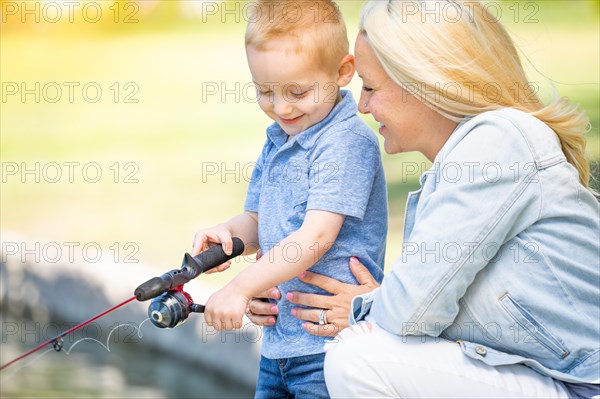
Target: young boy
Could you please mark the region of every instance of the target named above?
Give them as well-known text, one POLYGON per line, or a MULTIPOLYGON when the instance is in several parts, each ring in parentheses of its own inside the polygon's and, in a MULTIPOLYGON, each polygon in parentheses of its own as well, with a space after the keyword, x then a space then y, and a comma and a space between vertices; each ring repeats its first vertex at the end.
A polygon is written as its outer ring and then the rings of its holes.
MULTIPOLYGON (((302 329, 302 322, 291 314, 293 305, 285 299, 288 292, 297 291, 324 294, 322 290, 301 282, 296 276, 307 269, 349 283, 357 283, 348 266, 349 257, 356 256, 365 265, 377 280, 381 282, 387 229, 387 204, 385 180, 378 143, 374 133, 356 116, 357 108, 350 92, 339 90, 350 82, 354 73, 354 59, 350 54, 345 25, 337 7, 332 1, 259 1, 246 31, 246 50, 250 70, 258 91, 258 105, 275 122, 267 130, 267 139, 255 167, 245 202, 245 212, 222 224, 197 232, 195 240, 194 255, 215 243, 222 243, 227 252, 232 249, 231 236, 239 236, 245 244, 259 243, 262 257, 235 277, 229 284, 211 296, 206 304, 205 319, 217 329, 239 329, 249 300, 260 292, 278 285, 282 295, 277 304, 279 314, 276 325, 264 328, 261 362, 256 397, 328 397, 323 375, 324 338, 312 336, 302 329)), ((326 310, 322 310, 321 323, 326 322, 326 310)), ((229 267, 229 262, 216 268, 221 271, 229 267)))

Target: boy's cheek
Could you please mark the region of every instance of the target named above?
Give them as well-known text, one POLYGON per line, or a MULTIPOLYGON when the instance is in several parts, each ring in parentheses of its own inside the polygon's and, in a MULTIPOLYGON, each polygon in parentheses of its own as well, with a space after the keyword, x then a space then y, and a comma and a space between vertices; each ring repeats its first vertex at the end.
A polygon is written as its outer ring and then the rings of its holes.
POLYGON ((265 97, 266 96, 262 96, 258 98, 258 104, 261 109, 265 112, 271 112, 273 107, 272 103, 269 98, 265 97))

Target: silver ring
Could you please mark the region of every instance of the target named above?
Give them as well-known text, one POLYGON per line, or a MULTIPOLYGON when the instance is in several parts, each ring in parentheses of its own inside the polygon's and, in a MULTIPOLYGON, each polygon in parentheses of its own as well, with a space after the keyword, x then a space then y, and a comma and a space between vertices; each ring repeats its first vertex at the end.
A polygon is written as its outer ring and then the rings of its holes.
POLYGON ((327 319, 326 313, 327 311, 326 309, 322 309, 320 313, 319 320, 319 325, 324 325, 328 324, 327 319))

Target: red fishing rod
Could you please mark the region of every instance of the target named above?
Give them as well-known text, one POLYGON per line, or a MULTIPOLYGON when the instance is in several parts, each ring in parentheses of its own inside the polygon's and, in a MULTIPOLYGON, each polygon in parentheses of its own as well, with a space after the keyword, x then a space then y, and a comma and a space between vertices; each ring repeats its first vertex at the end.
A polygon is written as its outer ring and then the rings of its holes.
POLYGON ((38 346, 34 348, 22 355, 0 367, 0 371, 18 361, 23 359, 30 355, 47 346, 53 343, 53 346, 56 351, 60 351, 62 348, 62 338, 67 335, 72 333, 87 325, 109 313, 119 308, 136 299, 136 296, 133 296, 125 301, 113 307, 66 331, 49 340, 38 346))
POLYGON ((173 328, 183 323, 191 312, 203 313, 204 305, 195 304, 189 294, 183 290, 183 285, 203 273, 243 253, 244 245, 239 238, 233 237, 233 250, 231 255, 225 254, 221 245, 217 245, 194 257, 186 253, 181 268, 172 270, 159 277, 155 277, 142 284, 135 289, 134 296, 107 310, 69 329, 18 357, 0 367, 0 371, 42 349, 51 344, 57 352, 61 352, 63 345, 62 338, 76 331, 102 317, 135 300, 142 301, 153 299, 148 309, 148 315, 153 324, 162 328, 173 328))

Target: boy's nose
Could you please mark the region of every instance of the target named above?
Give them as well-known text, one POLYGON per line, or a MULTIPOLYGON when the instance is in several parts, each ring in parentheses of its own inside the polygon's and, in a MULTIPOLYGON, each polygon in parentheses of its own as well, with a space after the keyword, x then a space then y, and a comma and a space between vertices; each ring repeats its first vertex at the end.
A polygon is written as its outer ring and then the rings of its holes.
POLYGON ((279 97, 280 98, 275 98, 274 103, 274 111, 278 116, 285 117, 290 116, 292 112, 293 108, 291 104, 283 98, 279 97))

